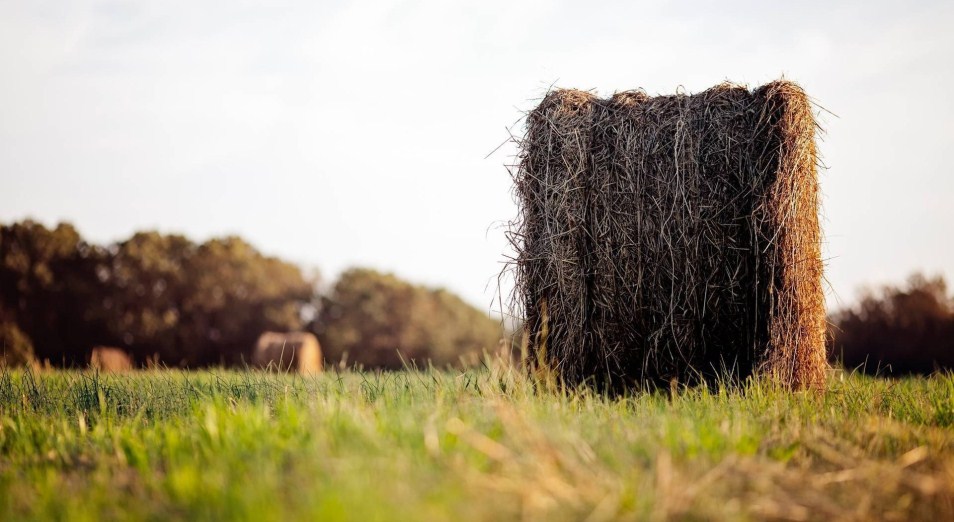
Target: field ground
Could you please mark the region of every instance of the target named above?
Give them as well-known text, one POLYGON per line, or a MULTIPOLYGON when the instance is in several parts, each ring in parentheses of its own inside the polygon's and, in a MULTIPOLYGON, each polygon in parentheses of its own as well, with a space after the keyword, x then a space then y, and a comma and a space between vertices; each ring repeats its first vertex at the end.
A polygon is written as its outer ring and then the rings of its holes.
POLYGON ((826 393, 789 393, 757 383, 721 390, 685 389, 612 399, 592 394, 536 390, 532 382, 511 370, 495 368, 462 372, 330 373, 314 378, 259 373, 155 371, 105 377, 86 372, 3 372, 0 376, 0 519, 207 519, 281 520, 296 519, 404 520, 819 519, 954 520, 954 376, 889 381, 853 376, 836 378, 826 393))

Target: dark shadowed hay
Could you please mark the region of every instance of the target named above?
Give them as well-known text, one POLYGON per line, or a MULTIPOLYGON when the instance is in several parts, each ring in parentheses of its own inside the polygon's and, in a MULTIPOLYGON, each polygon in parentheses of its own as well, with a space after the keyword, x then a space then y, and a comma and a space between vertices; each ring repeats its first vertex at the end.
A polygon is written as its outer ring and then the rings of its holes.
POLYGON ((824 323, 814 119, 810 101, 798 85, 779 80, 752 91, 727 83, 698 94, 651 97, 642 92, 623 92, 605 100, 577 90, 551 91, 529 115, 514 182, 520 210, 509 237, 518 253, 514 268, 516 304, 525 317, 532 351, 570 385, 588 382, 612 390, 671 381, 694 382, 719 376, 744 377, 756 371, 794 388, 823 386, 825 372, 824 323))

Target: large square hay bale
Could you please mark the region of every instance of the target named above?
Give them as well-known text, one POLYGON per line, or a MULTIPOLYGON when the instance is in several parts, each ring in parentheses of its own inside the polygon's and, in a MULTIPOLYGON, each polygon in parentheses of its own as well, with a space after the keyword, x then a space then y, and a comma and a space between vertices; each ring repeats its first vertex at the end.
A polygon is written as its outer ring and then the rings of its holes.
POLYGON ((793 388, 821 386, 825 375, 824 322, 814 118, 811 103, 800 86, 780 80, 753 90, 726 83, 697 94, 650 97, 637 91, 619 93, 606 100, 578 90, 552 90, 528 116, 527 129, 514 179, 520 212, 510 237, 518 252, 515 264, 516 297, 524 315, 532 351, 570 385, 589 382, 609 390, 671 381, 694 382, 720 376, 745 377, 757 371, 793 388))

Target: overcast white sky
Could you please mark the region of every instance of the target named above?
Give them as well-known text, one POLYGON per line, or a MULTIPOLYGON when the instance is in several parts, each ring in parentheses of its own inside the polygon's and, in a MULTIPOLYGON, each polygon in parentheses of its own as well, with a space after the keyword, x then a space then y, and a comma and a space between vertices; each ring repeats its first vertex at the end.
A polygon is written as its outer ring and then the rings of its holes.
POLYGON ((369 265, 416 281, 448 287, 488 310, 506 245, 499 223, 516 214, 506 168, 512 146, 483 158, 507 137, 506 129, 552 85, 599 90, 600 95, 642 86, 651 93, 671 93, 680 85, 694 93, 726 79, 756 85, 783 76, 799 82, 820 104, 839 116, 821 115, 827 132, 820 146, 828 170, 822 173, 830 304, 852 300, 860 284, 901 280, 914 268, 954 276, 954 66, 954 2, 784 2, 613 2, 498 1, 262 2, 185 0, 82 2, 0 0, 0 222, 33 217, 49 224, 67 219, 92 241, 113 241, 145 227, 184 233, 198 239, 235 232, 266 252, 321 269, 328 279, 349 265, 369 265))

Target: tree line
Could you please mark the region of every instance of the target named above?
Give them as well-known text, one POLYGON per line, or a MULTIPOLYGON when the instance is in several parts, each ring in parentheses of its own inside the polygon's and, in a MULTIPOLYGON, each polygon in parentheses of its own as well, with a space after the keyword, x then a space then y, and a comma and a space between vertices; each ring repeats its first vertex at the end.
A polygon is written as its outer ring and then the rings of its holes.
POLYGON ((304 274, 298 266, 263 254, 239 237, 220 237, 197 243, 182 235, 147 231, 105 246, 85 241, 73 226, 64 222, 52 228, 31 220, 0 226, 0 347, 5 365, 44 360, 55 366, 81 367, 86 365, 94 346, 115 346, 125 349, 139 366, 154 363, 173 367, 240 366, 248 362, 257 337, 264 331, 310 331, 318 335, 328 363, 392 369, 412 364, 456 365, 485 351, 495 349, 502 334, 500 323, 445 290, 425 288, 373 270, 357 268, 343 273, 328 292, 319 292, 317 277, 304 274))
POLYGON ((863 291, 857 304, 834 313, 830 318, 830 358, 848 369, 857 369, 869 374, 888 375, 929 374, 933 372, 954 370, 954 299, 949 295, 945 280, 940 276, 928 277, 915 272, 903 286, 889 285, 863 291))

